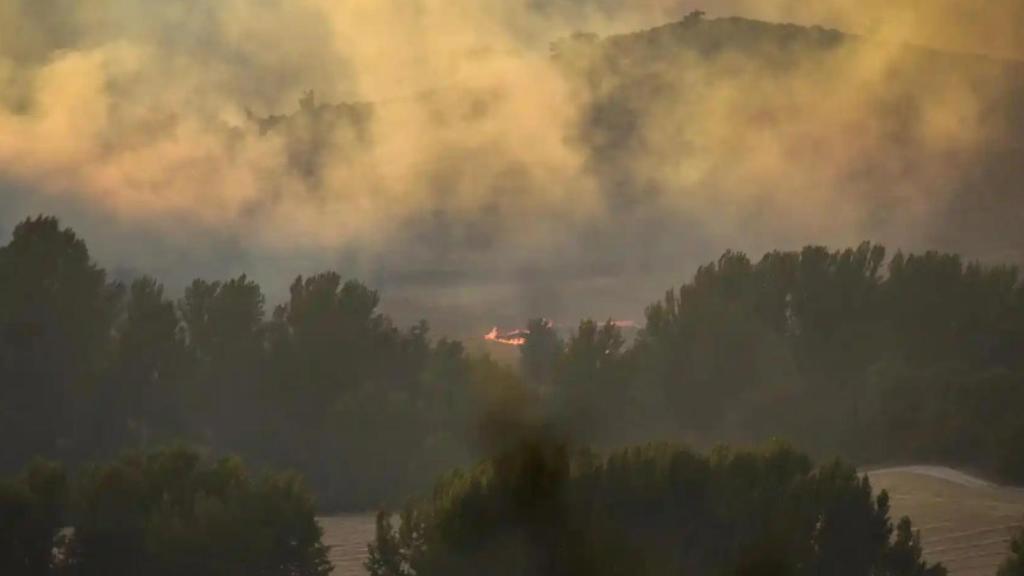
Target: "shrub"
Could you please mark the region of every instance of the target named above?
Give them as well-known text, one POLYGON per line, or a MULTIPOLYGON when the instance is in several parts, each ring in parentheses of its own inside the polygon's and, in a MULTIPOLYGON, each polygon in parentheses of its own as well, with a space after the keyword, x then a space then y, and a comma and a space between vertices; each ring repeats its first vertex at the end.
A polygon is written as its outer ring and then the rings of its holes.
POLYGON ((922 563, 919 541, 908 519, 900 521, 894 540, 887 494, 873 495, 869 481, 841 462, 815 467, 807 457, 781 445, 755 452, 718 449, 707 457, 675 446, 661 445, 627 449, 603 459, 573 454, 561 444, 529 439, 469 473, 457 472, 439 482, 432 496, 403 508, 397 528, 388 514, 381 514, 367 567, 373 576, 494 575, 656 575, 678 574, 837 575, 942 576, 946 570, 922 563))
POLYGON ((298 478, 288 474, 251 477, 237 459, 206 461, 193 451, 176 449, 125 457, 113 463, 88 467, 80 472, 68 491, 63 471, 56 466, 37 464, 16 481, 0 484, 0 573, 7 575, 132 576, 326 576, 331 568, 315 517, 313 500, 298 478))

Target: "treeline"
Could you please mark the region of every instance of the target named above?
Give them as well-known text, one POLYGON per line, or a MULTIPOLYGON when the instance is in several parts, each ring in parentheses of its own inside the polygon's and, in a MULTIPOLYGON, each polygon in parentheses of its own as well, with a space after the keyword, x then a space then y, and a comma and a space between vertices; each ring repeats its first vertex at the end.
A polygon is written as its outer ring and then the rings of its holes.
POLYGON ((269 311, 260 286, 244 276, 224 281, 195 280, 175 302, 155 279, 143 277, 126 284, 112 280, 93 262, 84 242, 54 219, 41 217, 21 222, 0 256, 0 470, 13 474, 37 456, 69 463, 109 459, 128 449, 143 449, 178 442, 207 448, 219 454, 241 454, 253 465, 298 470, 308 479, 324 509, 372 507, 393 494, 407 493, 467 457, 472 416, 492 392, 475 384, 497 388, 513 380, 504 369, 484 358, 470 358, 460 343, 441 338, 432 341, 425 323, 401 330, 378 310, 379 295, 365 286, 329 272, 295 279, 287 301, 269 311))
POLYGON ((954 254, 887 255, 881 246, 866 244, 839 252, 811 246, 799 252, 773 252, 756 261, 733 251, 697 271, 694 279, 647 309, 645 326, 629 348, 615 325, 584 322, 564 343, 544 321, 534 321, 522 353, 523 374, 549 391, 561 423, 585 443, 612 444, 654 437, 688 437, 697 441, 754 441, 774 436, 797 439, 802 446, 822 455, 841 454, 861 463, 928 461, 976 467, 1020 483, 1024 477, 1024 363, 1024 286, 1015 267, 966 264, 954 254))
POLYGON ((191 450, 177 449, 128 456, 110 464, 85 466, 72 475, 59 465, 36 462, 15 479, 0 481, 0 573, 11 576, 157 576, 251 574, 270 576, 326 576, 331 570, 326 547, 321 543, 322 531, 316 521, 313 498, 296 477, 287 475, 251 476, 237 459, 205 460, 191 450))
POLYGON ((467 353, 460 342, 432 337, 423 323, 402 330, 379 310, 377 292, 330 272, 295 279, 286 302, 269 308, 260 287, 245 276, 223 281, 196 280, 174 301, 154 278, 115 282, 91 258, 83 240, 51 218, 33 218, 18 225, 0 257, 0 472, 15 473, 37 456, 70 464, 110 459, 124 451, 183 442, 219 454, 239 454, 256 467, 297 470, 305 476, 324 510, 373 508, 427 487, 437 474, 476 459, 489 442, 481 415, 504 409, 498 400, 521 403, 576 444, 607 448, 656 440, 685 440, 700 447, 721 442, 747 444, 773 437, 789 438, 817 456, 841 455, 858 464, 904 461, 928 461, 976 467, 1018 482, 1024 479, 1024 292, 1016 268, 967 264, 948 254, 892 255, 872 244, 835 252, 819 247, 768 254, 757 261, 735 252, 699 269, 692 280, 648 308, 643 328, 629 340, 615 324, 586 321, 565 335, 543 320, 531 320, 518 371, 467 353))
POLYGON ((397 519, 382 512, 367 567, 373 576, 454 576, 487 573, 501 576, 586 574, 596 576, 628 575, 711 574, 743 576, 789 576, 827 574, 841 576, 945 576, 945 568, 922 561, 919 537, 906 517, 895 525, 890 519, 887 493, 874 495, 868 480, 840 462, 814 467, 806 456, 779 445, 757 452, 720 449, 707 456, 666 445, 652 445, 615 452, 606 458, 570 451, 564 444, 529 435, 471 472, 456 472, 439 484, 432 495, 405 507, 397 519))

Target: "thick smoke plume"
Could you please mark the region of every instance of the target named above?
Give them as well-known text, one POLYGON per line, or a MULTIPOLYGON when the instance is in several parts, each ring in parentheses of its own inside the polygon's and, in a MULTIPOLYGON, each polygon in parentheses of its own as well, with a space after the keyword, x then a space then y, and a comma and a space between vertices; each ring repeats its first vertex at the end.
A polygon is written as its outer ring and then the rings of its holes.
POLYGON ((1024 55, 1016 25, 1024 21, 1024 8, 1016 1, 742 0, 707 3, 707 19, 605 40, 577 34, 589 30, 602 38, 681 19, 697 2, 647 0, 0 0, 0 191, 4 194, 2 226, 9 226, 27 210, 56 211, 98 247, 98 255, 111 267, 121 265, 181 282, 191 274, 227 275, 247 270, 282 291, 288 276, 333 266, 381 286, 400 317, 404 308, 437 319, 499 309, 472 330, 528 315, 638 317, 640 305, 689 273, 691 266, 733 246, 751 252, 809 242, 850 243, 869 238, 916 249, 922 246, 959 249, 973 256, 1020 259, 1020 237, 1006 237, 1004 215, 1020 205, 1021 115, 1007 117, 1021 88, 1022 67, 1009 61, 1024 55), (737 16, 839 27, 852 37, 820 29, 789 42, 780 28, 771 42, 752 37, 753 23, 714 17, 737 16))

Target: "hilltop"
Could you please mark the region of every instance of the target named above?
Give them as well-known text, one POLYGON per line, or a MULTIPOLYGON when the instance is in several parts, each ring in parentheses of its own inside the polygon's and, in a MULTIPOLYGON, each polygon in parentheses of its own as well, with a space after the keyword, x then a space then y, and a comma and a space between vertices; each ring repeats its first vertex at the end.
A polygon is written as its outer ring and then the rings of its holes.
MULTIPOLYGON (((550 238, 543 252, 519 245, 523 221, 535 222, 536 179, 519 177, 534 167, 522 165, 516 152, 481 141, 466 147, 432 149, 415 183, 435 205, 396 225, 387 250, 375 255, 372 282, 387 292, 399 317, 425 315, 441 331, 474 341, 494 325, 515 327, 530 313, 565 321, 592 314, 635 318, 646 301, 676 279, 665 274, 665 261, 690 266, 729 247, 752 252, 807 243, 855 243, 867 238, 909 250, 939 249, 990 262, 1024 263, 1024 231, 1016 221, 1024 206, 1020 182, 1024 180, 1024 108, 1024 65, 1016 61, 885 43, 831 29, 730 18, 691 18, 650 29, 606 37, 583 33, 551 42, 550 59, 575 106, 560 137, 580 156, 579 184, 597 198, 601 216, 570 223, 564 217, 535 223, 568 236, 550 238), (485 199, 467 209, 451 205, 460 192, 485 199), (468 288, 481 297, 468 304, 460 295, 468 288), (517 297, 525 302, 519 310, 509 302, 517 297)), ((458 134, 485 131, 508 120, 494 119, 510 97, 495 89, 439 83, 437 89, 377 102, 323 103, 308 95, 297 112, 252 119, 258 132, 284 135, 290 165, 309 182, 318 183, 325 163, 357 157, 403 124, 379 119, 410 112, 458 134)))

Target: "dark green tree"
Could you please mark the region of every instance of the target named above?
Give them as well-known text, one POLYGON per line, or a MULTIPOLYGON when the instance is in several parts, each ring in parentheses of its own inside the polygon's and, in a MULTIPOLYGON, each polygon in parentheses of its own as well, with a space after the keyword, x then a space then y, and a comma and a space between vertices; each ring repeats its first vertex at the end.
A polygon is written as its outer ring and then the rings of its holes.
POLYGON ((390 517, 382 514, 367 566, 373 576, 489 574, 510 575, 638 575, 700 574, 801 575, 832 574, 858 576, 881 574, 896 576, 943 575, 945 569, 920 562, 920 544, 907 521, 902 521, 894 541, 886 494, 873 495, 869 482, 847 466, 835 463, 815 468, 807 457, 779 444, 755 453, 720 448, 708 457, 667 445, 625 449, 604 459, 570 451, 564 444, 542 433, 526 434, 472 472, 457 472, 442 479, 431 496, 404 508, 396 529, 390 517))
POLYGON ((24 473, 14 480, 0 481, 0 573, 12 576, 48 576, 54 573, 57 561, 53 551, 63 546, 61 530, 65 525, 67 490, 67 479, 61 466, 36 461, 24 473))
POLYGON ((946 572, 940 565, 930 565, 923 560, 919 533, 913 530, 910 520, 904 517, 898 522, 895 538, 885 557, 884 567, 880 574, 885 575, 930 576, 945 576, 946 572))
POLYGON ((264 298, 260 286, 243 275, 225 282, 211 282, 196 280, 187 288, 179 307, 187 342, 186 350, 192 375, 185 392, 194 430, 208 443, 228 451, 246 451, 263 440, 266 431, 263 425, 266 406, 259 401, 264 397, 261 385, 266 363, 265 351, 264 298))
POLYGON ((0 423, 6 437, 11 439, 0 452, 0 469, 14 470, 36 457, 74 457, 89 449, 83 444, 93 437, 88 432, 93 422, 91 394, 106 360, 118 291, 107 284, 105 272, 94 264, 84 242, 55 218, 39 217, 26 220, 15 228, 11 242, 0 250, 0 423))
POLYGON ((624 355, 625 342, 621 329, 610 320, 600 325, 591 320, 584 320, 570 337, 562 360, 557 369, 554 392, 560 413, 571 434, 580 441, 589 444, 607 439, 602 437, 603 430, 615 430, 621 427, 620 417, 631 408, 631 400, 625 382, 628 376, 624 355))
POLYGON ((550 387, 564 352, 564 344, 551 321, 541 318, 536 318, 528 321, 525 333, 525 342, 520 348, 520 365, 525 380, 530 384, 540 388, 550 387))
POLYGON ((142 277, 132 282, 119 319, 115 324, 111 368, 98 389, 104 417, 105 433, 101 446, 109 453, 115 453, 128 446, 141 447, 187 436, 187 411, 195 406, 187 404, 186 384, 192 370, 186 350, 184 332, 172 301, 164 297, 163 287, 152 278, 142 277))
POLYGON ((322 532, 315 519, 313 500, 296 478, 288 475, 251 478, 237 459, 207 462, 194 452, 177 449, 127 457, 113 464, 96 466, 85 471, 76 489, 70 524, 75 528, 64 553, 68 572, 82 576, 155 575, 209 575, 324 576, 331 571, 326 548, 321 542, 322 532))

